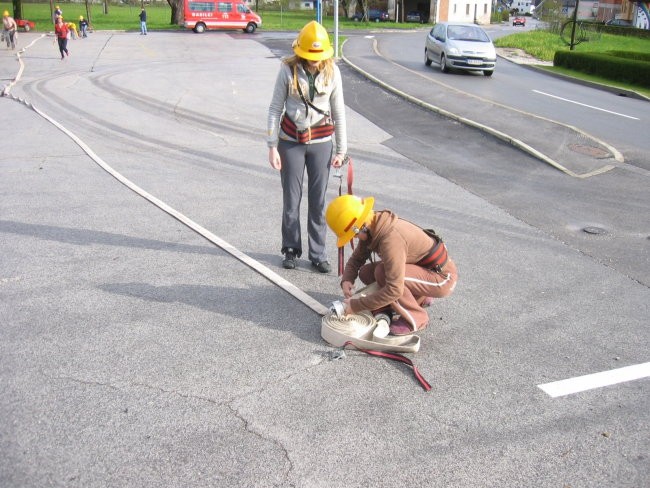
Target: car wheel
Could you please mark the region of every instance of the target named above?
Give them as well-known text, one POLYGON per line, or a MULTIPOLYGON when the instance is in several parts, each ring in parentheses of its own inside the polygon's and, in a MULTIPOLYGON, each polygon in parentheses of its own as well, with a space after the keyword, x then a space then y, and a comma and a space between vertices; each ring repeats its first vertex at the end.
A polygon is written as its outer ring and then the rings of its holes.
POLYGON ((25 32, 29 32, 30 30, 30 26, 29 24, 25 24, 24 27, 25 32))
POLYGON ((376 18, 375 21, 377 23, 381 20, 378 18, 376 18))
POLYGON ((201 22, 200 22, 196 24, 194 28, 194 32, 200 34, 204 32, 205 32, 206 28, 205 24, 201 22))
POLYGON ((445 53, 442 53, 440 59, 440 68, 441 72, 445 73, 449 71, 449 70, 446 64, 446 58, 444 54, 445 53))
POLYGON ((429 58, 427 49, 425 47, 424 54, 424 62, 426 66, 430 66, 432 62, 429 58))
POLYGON ((242 30, 246 33, 250 34, 254 33, 256 29, 256 25, 253 23, 251 22, 247 24, 247 26, 242 30))
POLYGON ((485 70, 483 71, 484 75, 485 76, 489 77, 493 75, 494 71, 495 70, 485 70))

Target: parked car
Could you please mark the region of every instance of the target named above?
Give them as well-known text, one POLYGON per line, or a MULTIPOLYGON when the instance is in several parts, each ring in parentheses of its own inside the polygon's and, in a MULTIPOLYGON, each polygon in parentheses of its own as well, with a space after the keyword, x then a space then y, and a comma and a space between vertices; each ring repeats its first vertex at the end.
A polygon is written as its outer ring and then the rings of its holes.
POLYGON ((425 23, 426 19, 424 14, 418 11, 409 11, 406 16, 405 20, 406 22, 410 22, 425 23))
POLYGON ((22 29, 26 32, 30 32, 29 31, 34 29, 35 27, 35 22, 24 19, 16 19, 15 21, 17 25, 18 28, 22 29))
MULTIPOLYGON (((377 9, 368 9, 368 21, 376 22, 389 21, 389 16, 388 12, 377 9)), ((364 16, 363 12, 357 13, 351 18, 357 22, 363 20, 364 16)))
POLYGON ((633 27, 633 25, 630 21, 622 19, 611 19, 606 22, 606 25, 622 27, 633 27))
POLYGON ((460 23, 440 22, 434 26, 428 34, 425 41, 424 56, 424 62, 429 67, 433 61, 438 64, 442 72, 446 72, 452 69, 465 70, 481 70, 485 76, 491 76, 495 70, 497 57, 495 48, 491 40, 485 31, 477 25, 460 23))
POLYGON ((515 26, 519 26, 517 25, 524 26, 525 28, 526 22, 526 18, 523 16, 517 16, 513 18, 512 25, 515 26))

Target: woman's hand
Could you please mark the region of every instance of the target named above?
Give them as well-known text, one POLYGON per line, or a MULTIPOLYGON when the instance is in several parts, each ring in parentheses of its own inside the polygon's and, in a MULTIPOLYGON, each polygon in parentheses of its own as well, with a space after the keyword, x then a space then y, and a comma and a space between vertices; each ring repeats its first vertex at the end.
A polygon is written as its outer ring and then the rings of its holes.
POLYGON ((343 281, 341 284, 341 288, 343 292, 345 298, 349 298, 353 295, 354 289, 353 283, 349 281, 343 281))
POLYGON ((270 147, 269 150, 268 160, 271 167, 277 170, 280 170, 282 166, 281 160, 277 147, 270 147))
POLYGON ((344 162, 345 158, 345 155, 341 154, 336 154, 333 158, 331 162, 331 165, 336 168, 338 168, 342 166, 344 162))

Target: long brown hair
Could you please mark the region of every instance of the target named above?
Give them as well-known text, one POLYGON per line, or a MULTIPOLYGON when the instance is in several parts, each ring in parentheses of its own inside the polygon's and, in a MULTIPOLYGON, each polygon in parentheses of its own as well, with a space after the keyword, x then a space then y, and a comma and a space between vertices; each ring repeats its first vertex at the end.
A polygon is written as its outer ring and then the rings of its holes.
MULTIPOLYGON (((292 90, 297 93, 298 82, 297 69, 298 65, 303 64, 306 60, 294 54, 282 60, 291 68, 293 74, 292 83, 292 90)), ((330 58, 320 61, 318 68, 319 73, 324 77, 324 81, 326 85, 332 81, 334 76, 334 60, 330 56, 330 58)))

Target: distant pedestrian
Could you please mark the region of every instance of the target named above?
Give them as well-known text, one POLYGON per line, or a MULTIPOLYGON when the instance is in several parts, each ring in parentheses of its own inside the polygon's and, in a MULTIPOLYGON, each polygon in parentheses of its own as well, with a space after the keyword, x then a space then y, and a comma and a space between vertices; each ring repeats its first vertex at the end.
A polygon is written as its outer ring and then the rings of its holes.
POLYGON ((87 36, 88 25, 89 26, 87 19, 86 21, 83 16, 79 16, 79 26, 82 38, 86 38, 87 36))
POLYGON ((67 48, 67 43, 69 34, 69 30, 67 24, 63 22, 63 17, 57 17, 55 27, 55 32, 62 61, 65 57, 64 54, 69 56, 69 52, 67 48))
POLYGON ((56 5, 55 9, 53 13, 53 23, 57 24, 56 23, 56 19, 59 17, 62 17, 62 11, 59 5, 56 5))
POLYGON ((14 19, 10 16, 8 11, 4 11, 3 16, 3 32, 2 32, 4 40, 6 41, 7 49, 15 49, 16 45, 17 37, 17 25, 14 19))
POLYGON ((139 16, 141 27, 141 35, 147 35, 147 14, 145 8, 142 8, 140 13, 139 16))

